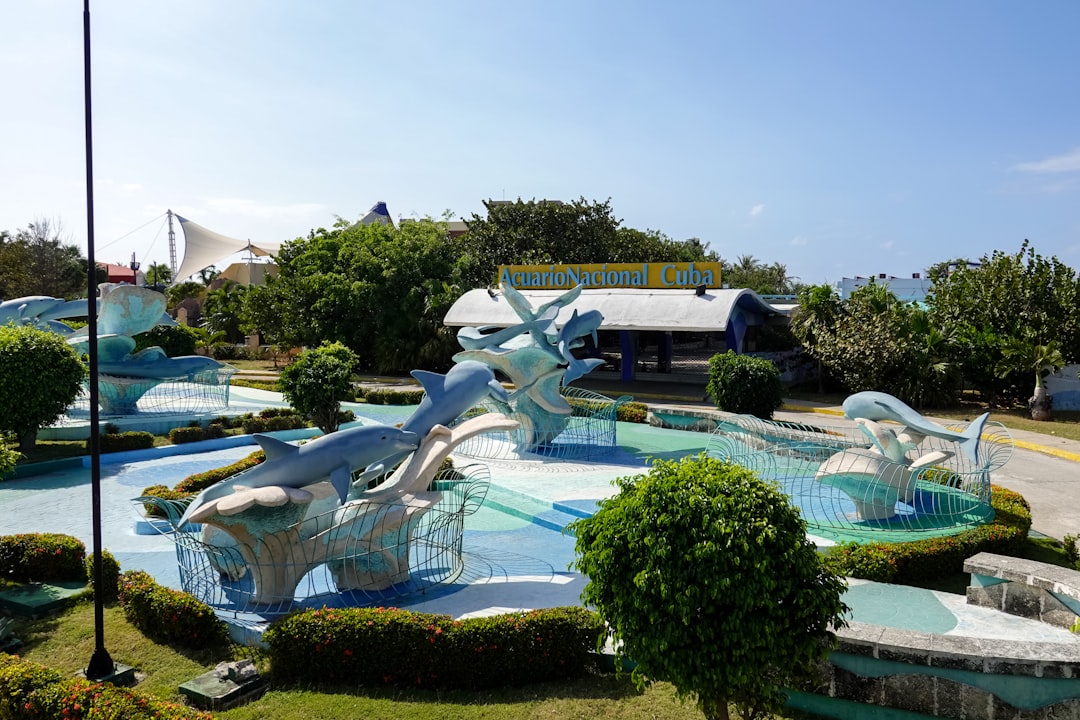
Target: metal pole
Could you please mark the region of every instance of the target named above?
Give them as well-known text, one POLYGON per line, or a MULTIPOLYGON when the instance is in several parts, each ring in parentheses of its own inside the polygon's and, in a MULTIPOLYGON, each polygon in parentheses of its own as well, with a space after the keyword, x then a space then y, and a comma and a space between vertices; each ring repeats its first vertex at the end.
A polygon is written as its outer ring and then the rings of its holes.
POLYGON ((95 649, 86 668, 86 677, 91 680, 99 680, 114 673, 115 665, 105 647, 103 609, 104 586, 103 582, 101 516, 101 474, 99 437, 97 322, 97 277, 95 255, 92 153, 90 21, 89 0, 84 0, 83 24, 84 46, 84 89, 87 225, 87 249, 88 268, 87 291, 89 358, 89 393, 93 544, 94 560, 93 566, 95 641, 95 649))

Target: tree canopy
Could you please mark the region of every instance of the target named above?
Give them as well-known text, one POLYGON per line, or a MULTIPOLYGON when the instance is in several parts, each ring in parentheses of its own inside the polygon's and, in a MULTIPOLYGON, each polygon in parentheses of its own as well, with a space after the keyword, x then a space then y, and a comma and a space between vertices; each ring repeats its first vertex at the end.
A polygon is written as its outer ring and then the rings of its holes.
POLYGON ((65 242, 61 223, 40 217, 12 235, 5 233, 0 236, 0 298, 8 299, 36 295, 70 298, 86 295, 88 261, 82 255, 78 246, 65 242))

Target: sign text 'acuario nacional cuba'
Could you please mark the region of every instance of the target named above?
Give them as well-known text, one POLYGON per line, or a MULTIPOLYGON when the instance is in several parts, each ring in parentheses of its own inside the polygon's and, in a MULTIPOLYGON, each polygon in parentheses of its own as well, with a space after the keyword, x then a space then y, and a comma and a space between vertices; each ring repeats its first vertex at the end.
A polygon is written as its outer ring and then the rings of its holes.
POLYGON ((667 263, 658 262, 654 263, 635 263, 520 265, 500 266, 498 284, 505 284, 518 289, 566 289, 581 285, 586 288, 635 288, 668 289, 691 288, 703 285, 711 289, 720 288, 721 264, 717 262, 689 262, 667 263))

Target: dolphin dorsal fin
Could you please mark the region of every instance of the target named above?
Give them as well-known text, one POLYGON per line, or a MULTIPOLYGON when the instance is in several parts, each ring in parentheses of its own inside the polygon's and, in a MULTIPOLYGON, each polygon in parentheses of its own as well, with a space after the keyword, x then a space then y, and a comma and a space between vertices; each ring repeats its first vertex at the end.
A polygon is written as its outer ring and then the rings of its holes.
POLYGON ((410 374, 419 382, 428 395, 432 395, 432 390, 443 387, 441 381, 445 376, 430 371, 422 370, 413 370, 410 374))
POLYGON ((299 452, 299 448, 291 444, 268 435, 260 434, 256 434, 252 436, 264 452, 267 462, 294 454, 299 452))

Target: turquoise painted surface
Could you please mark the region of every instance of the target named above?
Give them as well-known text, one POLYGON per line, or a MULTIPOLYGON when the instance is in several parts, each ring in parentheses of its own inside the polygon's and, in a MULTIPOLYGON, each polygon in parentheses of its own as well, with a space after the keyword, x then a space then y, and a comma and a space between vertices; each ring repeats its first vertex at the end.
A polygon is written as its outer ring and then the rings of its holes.
POLYGON ((835 665, 863 677, 878 677, 890 675, 925 675, 938 677, 971 686, 992 694, 1017 708, 1033 710, 1080 697, 1080 679, 1040 678, 1030 676, 1000 675, 881 660, 835 652, 829 656, 830 661, 835 665))
POLYGON ((853 610, 854 616, 860 622, 927 633, 942 634, 956 627, 956 618, 937 598, 931 591, 920 588, 874 583, 852 584, 842 598, 853 610))

